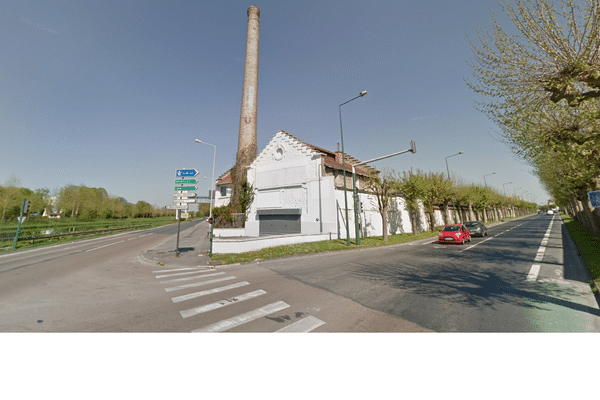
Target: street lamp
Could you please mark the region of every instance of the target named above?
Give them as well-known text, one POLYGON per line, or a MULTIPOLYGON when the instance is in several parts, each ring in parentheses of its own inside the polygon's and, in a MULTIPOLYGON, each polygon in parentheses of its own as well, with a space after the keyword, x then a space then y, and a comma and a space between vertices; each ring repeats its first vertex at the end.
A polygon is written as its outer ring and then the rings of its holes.
POLYGON ((340 126, 341 136, 342 156, 344 187, 345 212, 345 222, 347 242, 347 246, 350 246, 349 226, 348 221, 348 212, 347 191, 346 178, 345 157, 343 136, 342 123, 342 119, 341 106, 367 94, 367 91, 362 91, 359 95, 339 105, 340 126))
POLYGON ((213 160, 212 181, 211 185, 212 189, 210 202, 209 217, 211 220, 210 249, 209 253, 209 257, 212 257, 213 231, 214 221, 212 214, 213 203, 215 195, 215 181, 214 174, 215 170, 216 152, 216 145, 211 144, 198 140, 200 139, 195 139, 195 142, 215 147, 214 148, 213 160))
POLYGON ((485 175, 484 176, 484 181, 485 187, 487 187, 487 183, 485 177, 488 176, 496 174, 496 172, 493 172, 493 173, 485 175))
MULTIPOLYGON (((359 223, 358 206, 358 197, 356 184, 355 173, 355 167, 361 165, 387 158, 408 152, 416 153, 416 143, 411 139, 411 148, 409 149, 383 156, 373 159, 357 163, 352 165, 353 186, 354 202, 354 216, 355 222, 356 244, 360 245, 359 223)), ((388 227, 383 227, 384 231, 388 227)))
MULTIPOLYGON (((447 170, 448 179, 450 180, 450 176, 447 159, 450 157, 460 155, 465 153, 462 151, 458 152, 460 153, 455 154, 445 157, 445 159, 447 170)), ((455 225, 457 223, 456 210, 454 198, 453 199, 453 205, 454 217, 454 221, 455 225)))

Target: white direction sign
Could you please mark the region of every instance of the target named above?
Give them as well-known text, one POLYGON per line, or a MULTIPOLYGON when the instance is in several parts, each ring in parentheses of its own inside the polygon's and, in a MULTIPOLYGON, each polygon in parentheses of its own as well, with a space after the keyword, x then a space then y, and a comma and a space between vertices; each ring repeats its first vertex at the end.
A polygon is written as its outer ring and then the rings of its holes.
POLYGON ((166 207, 167 209, 171 209, 188 210, 189 208, 190 207, 186 204, 182 205, 167 205, 166 207))
POLYGON ((173 199, 173 203, 177 204, 188 203, 194 203, 197 201, 194 199, 173 199))
POLYGON ((190 192, 186 192, 180 191, 182 192, 174 193, 173 196, 175 197, 188 198, 192 197, 196 197, 197 195, 196 193, 190 192))

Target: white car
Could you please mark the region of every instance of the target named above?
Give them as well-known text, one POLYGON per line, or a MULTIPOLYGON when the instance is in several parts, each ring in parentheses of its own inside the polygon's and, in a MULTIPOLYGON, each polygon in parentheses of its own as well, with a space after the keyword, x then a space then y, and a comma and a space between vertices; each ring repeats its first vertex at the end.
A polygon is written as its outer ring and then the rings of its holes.
POLYGON ((554 211, 553 210, 549 210, 548 209, 547 214, 550 215, 554 214, 554 211))

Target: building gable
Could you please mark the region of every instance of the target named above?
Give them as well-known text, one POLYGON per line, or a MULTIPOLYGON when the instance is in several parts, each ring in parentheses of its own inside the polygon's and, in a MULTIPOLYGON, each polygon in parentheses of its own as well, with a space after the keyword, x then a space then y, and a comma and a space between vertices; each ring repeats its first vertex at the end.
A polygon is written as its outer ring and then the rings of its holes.
POLYGON ((321 153, 288 133, 284 131, 278 131, 271 139, 249 167, 251 169, 256 167, 274 169, 279 169, 283 165, 297 164, 302 165, 304 160, 309 160, 317 156, 320 157, 321 153))

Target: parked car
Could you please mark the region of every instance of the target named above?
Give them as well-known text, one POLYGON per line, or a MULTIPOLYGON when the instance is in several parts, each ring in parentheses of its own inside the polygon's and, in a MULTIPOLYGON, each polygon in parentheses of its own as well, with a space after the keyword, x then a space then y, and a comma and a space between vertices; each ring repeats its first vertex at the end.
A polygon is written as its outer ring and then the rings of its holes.
POLYGON ((471 241, 471 236, 466 226, 461 224, 448 224, 450 225, 445 225, 439 235, 439 243, 459 243, 464 244, 466 241, 469 242, 471 241))
POLYGON ((469 231, 472 237, 473 236, 487 236, 487 229, 485 225, 481 222, 479 221, 470 221, 465 223, 465 225, 469 231))

